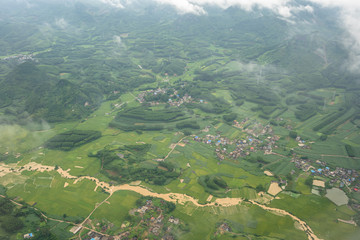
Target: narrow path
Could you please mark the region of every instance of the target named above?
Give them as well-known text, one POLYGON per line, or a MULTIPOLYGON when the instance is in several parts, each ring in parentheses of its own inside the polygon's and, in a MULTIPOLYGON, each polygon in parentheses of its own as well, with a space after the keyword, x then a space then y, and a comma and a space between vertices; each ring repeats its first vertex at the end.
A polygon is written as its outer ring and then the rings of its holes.
MULTIPOLYGON (((40 210, 36 208, 29 206, 30 207, 37 211, 44 217, 46 221, 49 220, 58 222, 62 223, 66 223, 76 226, 74 225, 78 225, 76 223, 68 221, 52 218, 47 216, 40 210)), ((104 236, 111 237, 110 235, 96 231, 96 230, 89 228, 85 226, 82 226, 82 228, 92 231, 96 233, 104 236)), ((14 204, 21 207, 24 205, 22 204, 21 204, 3 195, 0 195, 1 198, 6 198, 8 199, 14 204)), ((94 212, 93 210, 92 214, 94 212)))
POLYGON ((163 160, 163 161, 167 159, 171 154, 181 141, 186 138, 186 136, 182 138, 175 144, 173 146, 169 152, 163 160))
POLYGON ((109 199, 112 195, 111 193, 106 199, 101 202, 102 203, 96 204, 96 205, 92 212, 87 216, 89 217, 86 217, 84 221, 80 224, 78 225, 82 227, 83 227, 83 226, 86 222, 97 209, 99 207, 109 199))
POLYGON ((338 157, 349 158, 356 159, 360 159, 360 157, 352 157, 340 155, 330 155, 322 154, 319 156, 324 157, 338 157))
POLYGON ((338 221, 344 223, 352 225, 357 226, 356 222, 353 220, 349 220, 337 219, 338 221))

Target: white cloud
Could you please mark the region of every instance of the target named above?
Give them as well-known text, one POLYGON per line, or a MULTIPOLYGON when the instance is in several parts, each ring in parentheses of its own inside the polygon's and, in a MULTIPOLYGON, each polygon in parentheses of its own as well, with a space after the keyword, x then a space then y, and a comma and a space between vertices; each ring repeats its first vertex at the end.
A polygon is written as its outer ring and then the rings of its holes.
POLYGON ((297 6, 293 5, 294 1, 292 0, 151 0, 161 4, 166 4, 175 7, 180 14, 190 13, 192 14, 201 15, 206 14, 204 7, 207 6, 215 6, 224 9, 234 6, 241 8, 247 11, 251 11, 255 8, 262 8, 269 9, 273 11, 280 16, 288 18, 292 16, 292 14, 301 11, 306 11, 311 12, 313 11, 312 7, 308 5, 304 6, 297 6))
POLYGON ((202 6, 199 5, 195 3, 193 3, 188 0, 176 0, 178 1, 170 0, 154 0, 158 3, 163 4, 167 4, 172 6, 176 8, 180 14, 190 13, 198 15, 201 15, 206 13, 202 6))
POLYGON ((348 48, 349 52, 349 58, 347 64, 346 62, 347 67, 350 71, 360 73, 360 1, 354 0, 311 0, 311 1, 320 5, 324 7, 338 8, 342 14, 339 17, 341 22, 343 26, 348 32, 349 36, 344 36, 344 45, 348 48))
POLYGON ((255 7, 265 8, 272 9, 280 15, 285 17, 291 16, 291 7, 286 5, 293 0, 153 0, 158 3, 171 5, 177 9, 181 14, 187 13, 198 14, 196 15, 207 14, 203 7, 207 5, 210 6, 216 6, 225 9, 232 6, 236 6, 248 11, 252 10, 255 7))
POLYGON ((101 0, 102 2, 111 6, 118 8, 124 8, 124 6, 120 0, 101 0))
POLYGON ((59 18, 61 19, 56 19, 55 21, 55 25, 60 28, 62 29, 66 29, 68 25, 67 21, 63 18, 59 18))

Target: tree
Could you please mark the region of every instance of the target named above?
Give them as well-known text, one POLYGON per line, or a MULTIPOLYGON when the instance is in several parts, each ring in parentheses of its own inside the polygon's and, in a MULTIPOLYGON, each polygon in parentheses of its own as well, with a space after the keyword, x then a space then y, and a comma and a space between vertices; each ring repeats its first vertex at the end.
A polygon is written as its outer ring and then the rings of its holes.
POLYGON ((264 186, 261 184, 260 184, 256 186, 256 191, 259 192, 264 192, 265 190, 264 186))
POLYGON ((309 186, 310 187, 312 187, 313 182, 313 178, 312 177, 308 177, 305 181, 305 184, 309 186))
POLYGON ((40 228, 40 229, 35 235, 33 239, 36 240, 40 240, 44 239, 49 240, 56 240, 57 238, 56 236, 51 233, 48 227, 42 227, 44 228, 40 228))
POLYGON ((14 233, 18 231, 24 227, 24 225, 22 221, 18 218, 11 216, 7 216, 7 217, 3 219, 2 226, 2 227, 6 232, 10 233, 14 233))
POLYGON ((291 173, 288 173, 286 176, 286 177, 290 182, 292 180, 292 176, 291 173))
POLYGON ((290 131, 289 134, 290 137, 294 139, 297 137, 297 132, 295 131, 290 131))
POLYGON ((329 135, 323 134, 320 136, 320 140, 323 141, 327 140, 328 136, 329 135))
POLYGON ((187 129, 186 128, 183 132, 185 136, 188 136, 192 134, 193 133, 189 130, 187 129))

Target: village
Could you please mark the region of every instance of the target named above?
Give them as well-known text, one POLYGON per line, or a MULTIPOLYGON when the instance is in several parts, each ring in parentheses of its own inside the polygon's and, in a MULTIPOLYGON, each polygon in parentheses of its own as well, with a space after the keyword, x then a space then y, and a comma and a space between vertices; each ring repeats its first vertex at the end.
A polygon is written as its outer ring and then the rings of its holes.
MULTIPOLYGON (((229 138, 221 136, 220 134, 214 135, 209 134, 203 137, 198 136, 194 136, 193 140, 199 142, 210 145, 215 147, 215 153, 220 162, 226 158, 236 159, 250 155, 251 152, 264 151, 264 154, 271 154, 273 148, 278 148, 276 142, 281 138, 273 134, 272 126, 268 125, 264 126, 260 123, 256 123, 252 124, 252 128, 247 128, 242 131, 248 134, 240 139, 229 140, 229 138), (232 148, 232 151, 228 150, 232 148)), ((238 128, 244 128, 236 121, 234 121, 234 126, 238 128)), ((246 119, 242 122, 244 123, 249 120, 246 119)), ((207 129, 208 130, 211 126, 208 126, 207 129)))
MULTIPOLYGON (((210 145, 215 147, 215 153, 219 161, 218 164, 226 158, 237 159, 248 156, 253 152, 263 151, 265 155, 269 154, 273 154, 272 150, 278 148, 277 142, 281 137, 274 135, 272 128, 269 124, 264 126, 260 123, 256 122, 250 122, 248 118, 246 118, 240 122, 235 120, 233 124, 234 127, 242 129, 247 135, 239 139, 230 140, 230 139, 219 134, 215 135, 208 134, 204 136, 193 136, 194 141, 210 145)), ((359 173, 355 170, 337 167, 331 170, 324 161, 317 160, 314 162, 305 157, 299 157, 294 152, 291 160, 295 165, 295 167, 305 172, 310 172, 312 176, 317 176, 329 179, 330 186, 339 186, 340 188, 347 187, 348 190, 358 192, 360 189, 359 173)), ((298 135, 295 140, 299 148, 304 149, 310 149, 313 142, 307 142, 298 135)), ((207 125, 206 132, 212 127, 207 125)), ((295 173, 294 169, 291 173, 295 173)))
POLYGON ((154 237, 158 239, 167 240, 173 240, 175 239, 172 234, 172 231, 174 227, 180 226, 181 222, 179 219, 172 216, 168 214, 168 212, 160 207, 167 204, 162 200, 157 199, 153 200, 146 200, 145 204, 137 208, 129 210, 129 214, 132 218, 136 220, 134 224, 130 224, 130 222, 126 221, 121 225, 121 233, 111 237, 106 234, 107 230, 113 227, 113 223, 103 225, 99 231, 90 231, 84 239, 87 240, 107 240, 136 239, 154 239, 154 237))
POLYGON ((7 61, 15 60, 16 61, 20 64, 21 63, 23 63, 27 61, 36 61, 34 62, 38 61, 33 57, 36 55, 32 54, 27 55, 23 54, 18 54, 20 55, 16 55, 3 58, 2 60, 7 61))
POLYGON ((359 174, 356 170, 349 169, 337 167, 332 170, 327 165, 325 162, 318 160, 315 161, 315 164, 319 167, 313 167, 313 161, 306 159, 297 157, 299 156, 294 155, 291 161, 294 163, 296 168, 300 169, 305 172, 310 171, 311 175, 316 176, 327 178, 330 180, 329 182, 331 186, 338 184, 340 188, 347 186, 349 190, 351 185, 353 191, 357 192, 360 191, 360 187, 359 174))
POLYGON ((153 89, 144 91, 138 94, 136 98, 139 102, 140 103, 148 103, 152 106, 154 106, 158 105, 162 103, 167 103, 171 106, 179 107, 184 104, 187 103, 202 103, 206 104, 207 102, 203 100, 196 100, 189 95, 185 93, 182 97, 179 95, 177 90, 173 89, 161 88, 157 88, 159 89, 153 89))

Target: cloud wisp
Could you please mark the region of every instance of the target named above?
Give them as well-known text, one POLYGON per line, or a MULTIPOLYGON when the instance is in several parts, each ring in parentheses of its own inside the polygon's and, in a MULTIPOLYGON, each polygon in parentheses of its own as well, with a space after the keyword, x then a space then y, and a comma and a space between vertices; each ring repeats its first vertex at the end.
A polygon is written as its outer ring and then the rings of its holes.
POLYGON ((283 17, 291 17, 293 13, 301 11, 313 11, 312 7, 308 5, 302 6, 298 6, 294 5, 292 0, 152 0, 160 4, 166 4, 172 6, 176 8, 180 14, 190 13, 192 14, 201 15, 206 14, 205 6, 212 6, 219 7, 225 9, 234 6, 239 7, 247 11, 251 11, 255 8, 262 8, 269 9, 273 11, 279 15, 283 17))

